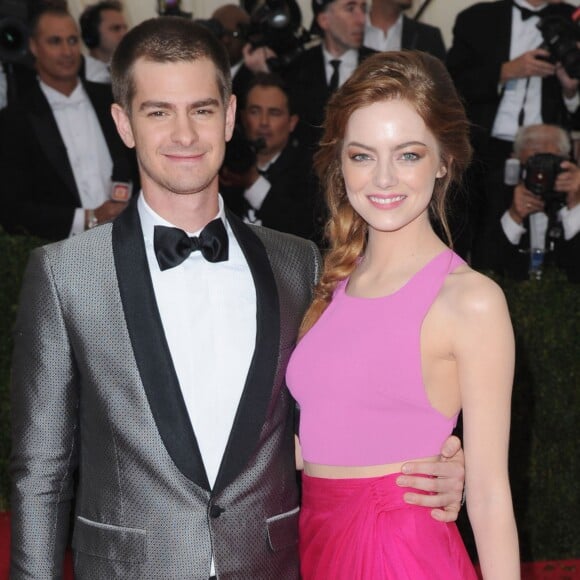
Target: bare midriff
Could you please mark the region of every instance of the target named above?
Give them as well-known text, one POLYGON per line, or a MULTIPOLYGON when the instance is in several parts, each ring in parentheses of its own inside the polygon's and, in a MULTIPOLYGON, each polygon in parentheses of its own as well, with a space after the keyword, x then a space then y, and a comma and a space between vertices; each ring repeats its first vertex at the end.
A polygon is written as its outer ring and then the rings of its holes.
POLYGON ((332 479, 363 478, 378 477, 395 473, 400 473, 403 465, 410 462, 416 463, 419 462, 431 462, 439 460, 437 456, 413 459, 400 462, 382 465, 364 466, 335 466, 312 463, 304 461, 304 471, 307 476, 332 479))

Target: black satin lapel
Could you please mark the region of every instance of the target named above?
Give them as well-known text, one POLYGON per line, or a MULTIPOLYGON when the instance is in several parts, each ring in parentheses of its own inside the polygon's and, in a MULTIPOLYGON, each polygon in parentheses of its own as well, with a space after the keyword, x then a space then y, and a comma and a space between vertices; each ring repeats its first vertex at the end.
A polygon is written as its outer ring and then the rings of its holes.
POLYGON ((137 198, 133 198, 131 204, 114 222, 112 235, 113 251, 120 292, 127 325, 137 364, 151 410, 164 445, 178 469, 189 479, 209 492, 210 487, 198 444, 189 418, 162 326, 147 262, 142 232, 136 204, 137 198))
POLYGON ((256 346, 240 402, 214 488, 214 493, 218 492, 235 479, 247 463, 254 451, 262 428, 265 421, 267 409, 270 403, 278 363, 280 336, 280 315, 278 293, 276 283, 264 245, 249 227, 228 211, 227 218, 247 260, 254 281, 256 293, 257 323, 256 346))
POLYGON ((77 202, 78 206, 81 205, 79 195, 74 176, 67 153, 65 145, 49 105, 40 88, 37 84, 34 90, 30 94, 30 98, 32 106, 28 108, 28 114, 32 128, 36 135, 40 146, 49 162, 61 178, 77 202))

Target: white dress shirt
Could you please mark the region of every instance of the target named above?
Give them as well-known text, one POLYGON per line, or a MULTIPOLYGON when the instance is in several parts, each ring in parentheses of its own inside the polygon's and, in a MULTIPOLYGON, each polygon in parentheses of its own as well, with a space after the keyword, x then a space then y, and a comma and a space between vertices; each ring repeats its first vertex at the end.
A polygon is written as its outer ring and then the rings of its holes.
MULTIPOLYGON (((235 417, 255 348, 256 334, 256 295, 253 279, 242 251, 225 217, 223 202, 220 196, 218 217, 224 221, 229 241, 229 259, 223 262, 210 263, 198 252, 193 252, 182 264, 164 271, 160 270, 154 253, 153 234, 155 225, 173 226, 152 210, 140 194, 138 201, 138 209, 144 236, 147 257, 157 304, 169 348, 186 406, 199 447, 210 485, 214 485, 235 417)), ((191 236, 200 232, 187 232, 191 236)))
POLYGON ((350 77, 358 65, 358 51, 354 49, 349 49, 338 58, 332 55, 322 46, 323 55, 324 59, 327 85, 329 85, 334 69, 330 62, 332 60, 340 60, 341 62, 339 69, 339 88, 350 77))
MULTIPOLYGON (((545 250, 545 241, 548 222, 548 218, 546 214, 541 212, 537 212, 529 215, 530 239, 530 249, 540 249, 545 250)), ((564 240, 570 240, 580 232, 580 204, 570 210, 566 207, 561 208, 558 213, 564 233, 564 240)), ((510 242, 515 245, 519 245, 522 235, 528 230, 523 226, 514 221, 506 210, 501 219, 501 223, 503 231, 510 242)))
POLYGON ((400 51, 402 47, 403 16, 402 12, 393 26, 389 28, 386 33, 380 28, 373 26, 370 19, 370 14, 367 14, 363 45, 378 51, 400 51))
POLYGON ((111 83, 110 65, 107 63, 95 58, 90 55, 84 55, 85 65, 85 78, 92 82, 107 84, 111 83))
POLYGON ((110 198, 113 162, 95 110, 80 81, 69 97, 39 81, 40 87, 47 99, 52 111, 65 146, 81 202, 81 208, 76 208, 70 235, 82 232, 85 228, 85 215, 84 208, 95 209, 110 198))
MULTIPOLYGON (((258 225, 262 225, 261 220, 255 217, 257 211, 259 211, 263 204, 265 199, 270 191, 271 185, 269 181, 264 175, 260 175, 256 181, 247 189, 244 191, 243 195, 250 206, 247 215, 243 218, 246 223, 252 223, 258 225)), ((277 161, 281 154, 280 150, 266 165, 258 165, 258 170, 261 172, 266 172, 271 165, 277 161)))

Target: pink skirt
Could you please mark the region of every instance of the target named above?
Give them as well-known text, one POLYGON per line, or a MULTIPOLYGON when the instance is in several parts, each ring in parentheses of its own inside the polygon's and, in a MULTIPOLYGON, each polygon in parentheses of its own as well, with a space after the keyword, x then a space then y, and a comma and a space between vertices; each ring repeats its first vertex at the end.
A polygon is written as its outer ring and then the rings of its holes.
POLYGON ((439 522, 433 519, 428 508, 406 504, 403 499, 404 490, 396 485, 397 474, 374 478, 352 479, 331 479, 311 477, 303 474, 303 491, 299 530, 299 543, 302 580, 476 580, 477 576, 455 524, 439 522))

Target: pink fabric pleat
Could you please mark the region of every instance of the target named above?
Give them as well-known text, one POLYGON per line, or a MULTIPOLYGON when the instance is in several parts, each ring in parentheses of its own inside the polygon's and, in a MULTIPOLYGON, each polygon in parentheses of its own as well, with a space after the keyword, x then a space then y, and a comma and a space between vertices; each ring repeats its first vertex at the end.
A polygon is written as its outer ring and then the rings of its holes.
POLYGON ((300 519, 300 551, 302 580, 477 580, 476 574, 455 524, 440 523, 431 517, 430 509, 406 504, 403 499, 404 490, 396 485, 395 480, 399 473, 382 477, 358 479, 336 479, 314 478, 303 474, 303 492, 300 519))

